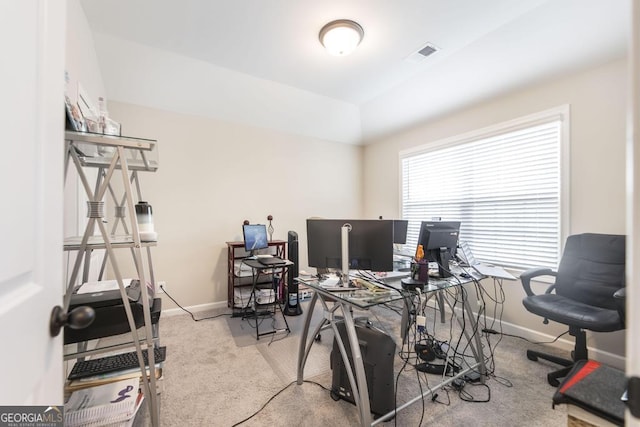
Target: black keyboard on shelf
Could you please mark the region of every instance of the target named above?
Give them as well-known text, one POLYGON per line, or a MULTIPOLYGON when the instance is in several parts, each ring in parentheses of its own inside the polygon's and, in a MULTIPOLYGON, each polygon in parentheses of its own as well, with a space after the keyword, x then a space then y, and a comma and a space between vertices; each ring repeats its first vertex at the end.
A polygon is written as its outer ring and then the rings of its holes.
MULTIPOLYGON (((137 368, 139 369, 139 364, 136 351, 93 359, 76 362, 68 377, 69 380, 73 380, 98 375, 137 368)), ((158 347, 154 348, 154 355, 155 363, 159 363, 164 361, 166 357, 166 346, 158 347)), ((148 366, 148 361, 147 350, 142 350, 143 356, 145 362, 145 366, 148 366)))
POLYGON ((278 266, 286 264, 286 261, 281 258, 273 256, 271 257, 262 257, 258 258, 258 262, 263 265, 266 266, 278 266))

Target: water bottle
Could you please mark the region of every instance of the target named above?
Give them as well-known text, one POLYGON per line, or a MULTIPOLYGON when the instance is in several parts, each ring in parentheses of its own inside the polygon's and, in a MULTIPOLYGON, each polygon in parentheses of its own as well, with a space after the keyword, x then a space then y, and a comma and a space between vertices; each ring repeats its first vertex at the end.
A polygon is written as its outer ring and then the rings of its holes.
POLYGON ((138 227, 139 232, 141 240, 146 241, 153 241, 157 240, 157 235, 154 230, 153 220, 152 213, 152 207, 145 201, 139 201, 135 206, 136 215, 138 227))
POLYGON ((152 215, 152 207, 145 201, 140 201, 136 204, 135 208, 138 226, 140 232, 152 232, 154 231, 152 215))

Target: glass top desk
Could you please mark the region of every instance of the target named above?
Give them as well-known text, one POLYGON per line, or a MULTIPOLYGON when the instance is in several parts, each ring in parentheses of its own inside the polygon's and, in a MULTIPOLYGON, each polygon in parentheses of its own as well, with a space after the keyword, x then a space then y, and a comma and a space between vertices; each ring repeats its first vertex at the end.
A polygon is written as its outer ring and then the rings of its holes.
MULTIPOLYGON (((401 289, 400 276, 378 278, 390 287, 377 290, 371 290, 364 288, 338 287, 334 286, 328 287, 317 280, 296 280, 313 289, 314 293, 307 310, 299 345, 297 372, 297 384, 301 385, 304 380, 304 367, 315 338, 325 326, 329 325, 332 329, 344 364, 358 412, 361 426, 373 426, 391 418, 399 411, 420 400, 425 396, 447 385, 457 378, 461 377, 470 372, 476 370, 481 373, 481 381, 484 382, 486 373, 485 361, 480 340, 480 334, 475 333, 477 326, 474 315, 466 297, 466 292, 461 292, 465 320, 456 316, 450 301, 445 299, 461 327, 474 357, 475 363, 443 381, 439 384, 428 389, 419 395, 372 422, 368 389, 364 365, 351 308, 367 309, 406 298, 413 298, 418 294, 401 289), (323 310, 322 320, 316 325, 313 332, 309 334, 314 308, 319 300, 323 310), (350 348, 353 365, 349 362, 349 356, 336 324, 344 321, 346 333, 350 348), (335 314, 339 308, 343 319, 338 319, 335 314), (329 307, 328 302, 334 304, 329 307)), ((483 277, 463 276, 454 268, 454 276, 447 278, 429 278, 429 283, 423 291, 427 298, 434 296, 443 290, 459 291, 463 285, 483 277)))

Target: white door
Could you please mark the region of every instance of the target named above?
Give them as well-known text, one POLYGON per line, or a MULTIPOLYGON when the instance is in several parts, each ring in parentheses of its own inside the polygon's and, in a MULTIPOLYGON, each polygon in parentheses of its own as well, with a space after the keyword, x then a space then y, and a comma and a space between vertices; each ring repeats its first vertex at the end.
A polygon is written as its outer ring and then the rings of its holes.
POLYGON ((0 216, 0 360, 0 405, 61 405, 63 385, 62 334, 52 339, 49 333, 49 320, 52 307, 62 304, 62 220, 64 131, 64 50, 66 2, 46 0, 1 0, 0 5, 0 216))

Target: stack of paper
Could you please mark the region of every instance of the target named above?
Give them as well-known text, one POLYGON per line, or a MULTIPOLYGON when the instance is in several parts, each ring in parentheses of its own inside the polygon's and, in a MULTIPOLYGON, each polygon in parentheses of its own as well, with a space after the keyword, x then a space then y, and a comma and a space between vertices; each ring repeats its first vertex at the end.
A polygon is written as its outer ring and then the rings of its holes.
POLYGON ((246 306, 249 302, 251 294, 251 287, 246 287, 242 288, 234 288, 234 306, 241 308, 246 306))
POLYGON ((259 304, 266 304, 273 303, 275 300, 275 294, 273 290, 274 289, 259 289, 261 290, 256 290, 256 302, 259 304))
POLYGON ((143 400, 143 395, 140 391, 139 384, 139 377, 135 377, 116 382, 74 391, 65 405, 64 416, 65 420, 64 424, 68 427, 91 426, 102 426, 119 423, 126 426, 132 422, 143 400))
MULTIPOLYGON (((246 307, 250 303, 251 293, 251 287, 247 287, 243 288, 234 288, 234 306, 240 308, 246 307)), ((256 289, 255 294, 255 302, 259 304, 264 304, 273 303, 275 300, 275 292, 271 289, 256 289)))

